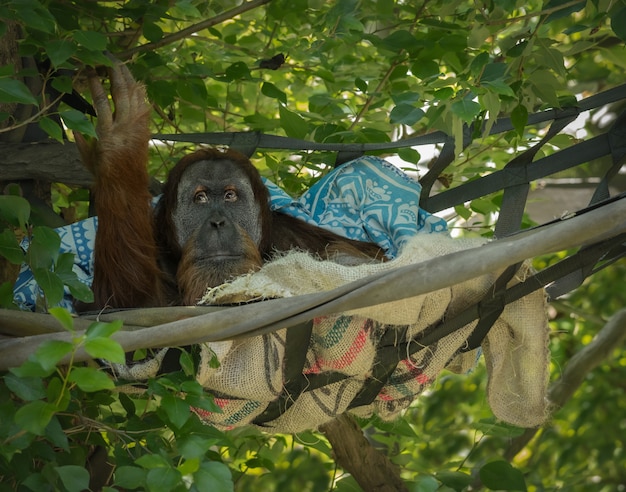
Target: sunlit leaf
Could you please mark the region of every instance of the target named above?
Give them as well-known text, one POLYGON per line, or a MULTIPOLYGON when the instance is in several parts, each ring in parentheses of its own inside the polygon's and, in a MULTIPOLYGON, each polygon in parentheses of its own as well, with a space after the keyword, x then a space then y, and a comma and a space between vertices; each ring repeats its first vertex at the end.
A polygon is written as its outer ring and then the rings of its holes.
POLYGON ((72 382, 76 383, 81 390, 87 392, 92 392, 114 388, 114 384, 111 378, 104 372, 98 370, 98 369, 90 367, 74 367, 71 372, 68 379, 72 382))
POLYGON ((73 350, 73 345, 69 342, 58 340, 48 340, 41 343, 35 352, 35 358, 44 369, 52 369, 66 356, 73 350))
POLYGON ((58 307, 53 307, 49 309, 49 313, 57 319, 66 330, 71 332, 74 331, 74 321, 72 316, 70 312, 66 309, 58 307))
POLYGON ((457 115, 461 120, 467 123, 472 122, 479 113, 481 109, 480 104, 474 101, 467 98, 455 102, 451 105, 451 109, 453 113, 457 115))
POLYGON ((308 123, 299 115, 289 110, 285 106, 281 105, 279 107, 280 121, 281 125, 288 137, 297 138, 304 138, 308 132, 308 123))
POLYGON ((112 339, 104 337, 96 337, 94 338, 88 337, 85 342, 84 347, 87 353, 94 358, 104 359, 105 360, 116 363, 125 363, 125 354, 123 349, 119 343, 112 339))
POLYGON ((64 143, 63 136, 63 130, 60 125, 49 117, 44 117, 39 120, 38 124, 42 130, 44 130, 49 136, 53 138, 60 143, 64 143))
POLYGON ((102 337, 109 337, 113 334, 120 330, 124 323, 120 320, 116 320, 111 322, 95 322, 91 324, 88 328, 86 332, 87 339, 90 339, 102 337))
POLYGON ((82 112, 74 109, 68 109, 59 113, 65 125, 71 130, 73 130, 87 136, 94 137, 98 137, 94 126, 92 123, 82 112))

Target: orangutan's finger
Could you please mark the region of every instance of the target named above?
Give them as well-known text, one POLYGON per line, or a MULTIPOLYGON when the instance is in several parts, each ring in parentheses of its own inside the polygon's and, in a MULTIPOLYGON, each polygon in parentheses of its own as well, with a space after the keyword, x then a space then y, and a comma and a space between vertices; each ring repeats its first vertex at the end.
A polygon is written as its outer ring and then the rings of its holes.
POLYGON ((112 113, 108 97, 98 77, 94 71, 88 75, 89 86, 92 96, 94 108, 99 121, 97 123, 98 128, 109 128, 112 123, 112 113))

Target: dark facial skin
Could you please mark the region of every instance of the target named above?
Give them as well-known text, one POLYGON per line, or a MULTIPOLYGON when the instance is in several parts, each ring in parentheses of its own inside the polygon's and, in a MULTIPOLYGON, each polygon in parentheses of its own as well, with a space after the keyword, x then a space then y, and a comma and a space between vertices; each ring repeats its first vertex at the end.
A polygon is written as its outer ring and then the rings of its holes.
POLYGON ((245 233, 258 248, 261 239, 260 210, 250 184, 243 173, 229 160, 211 162, 207 161, 200 161, 193 164, 185 171, 178 185, 176 207, 172 214, 172 220, 176 230, 176 239, 182 250, 192 235, 208 258, 214 258, 217 262, 242 254, 240 235, 245 233))
POLYGON ((176 190, 176 206, 171 215, 175 238, 183 254, 176 272, 176 279, 184 304, 196 303, 208 286, 219 285, 233 277, 256 269, 262 264, 259 247, 262 235, 260 207, 248 178, 242 170, 230 160, 207 161, 201 160, 189 165, 182 175, 176 190))

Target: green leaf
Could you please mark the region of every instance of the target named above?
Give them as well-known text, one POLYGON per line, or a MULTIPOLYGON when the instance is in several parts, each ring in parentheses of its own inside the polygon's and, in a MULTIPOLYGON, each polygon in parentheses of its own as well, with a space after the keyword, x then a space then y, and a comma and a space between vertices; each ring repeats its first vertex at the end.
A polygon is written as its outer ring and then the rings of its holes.
POLYGON ((39 120, 38 124, 41 129, 45 131, 48 135, 60 143, 64 143, 63 136, 63 130, 60 125, 49 117, 44 117, 39 120))
POLYGON ((77 367, 73 368, 68 378, 71 382, 76 383, 81 390, 87 392, 93 392, 108 389, 114 389, 114 383, 107 374, 95 368, 89 367, 77 367))
POLYGON ((29 263, 32 269, 47 269, 51 267, 58 257, 61 241, 58 233, 48 227, 42 226, 38 226, 33 229, 33 237, 28 251, 29 257, 29 263))
POLYGON ((0 255, 8 260, 11 264, 19 265, 24 261, 25 257, 24 252, 20 246, 15 235, 12 231, 6 229, 0 233, 0 255))
POLYGON ((509 85, 502 80, 496 80, 492 81, 481 81, 481 85, 488 88, 488 89, 497 94, 513 98, 515 94, 509 85))
POLYGON ((115 469, 114 478, 114 484, 123 489, 136 489, 144 485, 147 474, 146 470, 135 466, 120 466, 115 469))
POLYGON ((215 439, 210 439, 197 435, 190 435, 178 440, 178 450, 186 460, 203 457, 206 453, 215 443, 215 439))
POLYGON ((0 78, 0 103, 37 104, 37 100, 31 93, 27 86, 23 82, 10 78, 0 78))
POLYGON ((47 9, 42 6, 39 2, 30 0, 32 1, 25 2, 13 2, 13 6, 17 12, 20 19, 25 23, 29 30, 32 29, 51 34, 55 32, 56 22, 54 18, 47 9))
POLYGON ((34 359, 34 356, 31 355, 29 359, 23 363, 18 367, 10 368, 10 372, 20 377, 36 377, 41 378, 49 376, 55 369, 55 367, 46 369, 43 368, 39 362, 34 359))
POLYGON ((480 470, 479 475, 483 485, 493 490, 526 491, 527 489, 523 474, 509 463, 505 461, 496 461, 485 464, 480 470))
POLYGON ((194 363, 193 358, 189 352, 182 350, 179 358, 179 362, 181 367, 186 376, 191 376, 195 375, 195 367, 194 363))
POLYGON ((43 342, 42 342, 35 352, 34 356, 36 361, 46 370, 50 370, 56 367, 59 362, 66 356, 71 353, 74 348, 74 346, 69 342, 58 340, 48 340, 43 342))
POLYGON ((93 292, 90 287, 79 279, 75 272, 71 271, 71 272, 60 273, 56 272, 63 283, 65 285, 69 288, 71 296, 76 299, 88 303, 93 302, 94 298, 93 292))
POLYGON ((553 107, 559 107, 559 101, 557 92, 561 90, 561 84, 554 74, 548 70, 536 70, 530 78, 534 92, 545 102, 549 104, 553 107))
POLYGON ((80 111, 73 109, 68 109, 59 113, 59 115, 62 119, 65 125, 70 129, 80 133, 86 136, 97 138, 97 134, 94 126, 90 120, 80 111))
POLYGON ((49 479, 45 478, 42 473, 30 473, 21 484, 26 487, 31 491, 36 492, 50 489, 50 483, 49 479))
MULTIPOLYGON (((570 16, 572 14, 581 10, 585 7, 586 2, 582 0, 578 3, 576 3, 567 7, 558 9, 547 16, 545 20, 546 24, 555 20, 570 16)), ((550 9, 561 6, 565 4, 569 4, 571 2, 568 0, 549 0, 543 7, 544 10, 550 9)))
POLYGON ((142 456, 135 460, 135 464, 136 464, 146 469, 152 469, 166 467, 170 467, 170 464, 163 456, 155 454, 147 454, 142 456))
POLYGON ((56 411, 56 407, 41 400, 37 400, 28 403, 18 409, 15 415, 15 422, 20 428, 37 435, 43 435, 46 427, 49 423, 56 411))
POLYGON ((177 85, 176 88, 180 98, 193 104, 201 107, 212 106, 217 106, 217 101, 210 98, 205 85, 202 80, 195 78, 188 78, 177 85))
POLYGON ((181 398, 169 394, 162 397, 161 403, 161 407, 166 413, 169 420, 175 427, 180 428, 186 423, 190 416, 190 411, 189 404, 181 398))
POLYGON ((111 322, 95 322, 91 324, 88 328, 86 332, 87 339, 90 339, 104 337, 109 337, 121 329, 124 323, 120 320, 116 320, 111 322))
POLYGON ((70 450, 69 445, 69 441, 56 415, 50 420, 50 422, 45 430, 45 437, 55 446, 69 453, 70 450))
POLYGON ((473 477, 464 473, 460 472, 448 471, 444 470, 436 473, 435 476, 441 483, 454 490, 460 492, 465 489, 474 481, 473 477))
POLYGON ((76 47, 74 43, 67 39, 59 39, 57 40, 51 40, 46 43, 46 52, 53 66, 58 67, 62 66, 76 51, 76 47))
POLYGON ((194 482, 199 490, 218 490, 221 492, 228 492, 234 490, 234 485, 232 479, 232 475, 229 468, 223 463, 215 461, 211 461, 202 463, 199 470, 193 474, 194 482))
POLYGON ((406 30, 396 29, 398 30, 393 30, 391 34, 376 44, 380 47, 395 53, 404 49, 411 50, 418 46, 416 37, 406 30))
POLYGON ((26 230, 26 226, 28 222, 30 214, 30 205, 28 201, 21 196, 9 195, 0 195, 0 219, 16 227, 26 230))
POLYGON ((72 34, 73 38, 76 42, 78 44, 84 47, 93 51, 102 51, 106 50, 107 46, 107 38, 102 33, 86 30, 88 31, 77 31, 72 34))
POLYGON ((289 110, 282 104, 279 107, 279 113, 281 126, 285 132, 289 137, 302 139, 308 134, 308 124, 301 116, 289 110))
POLYGON ((7 281, 0 284, 0 308, 9 309, 13 309, 15 308, 13 293, 14 281, 7 281))
POLYGON ((501 437, 509 439, 520 436, 524 433, 525 429, 507 424, 502 422, 499 422, 494 419, 483 419, 473 425, 474 428, 482 432, 486 435, 497 437, 501 437))
POLYGON ((411 71, 415 77, 419 78, 423 81, 431 78, 438 77, 441 72, 440 64, 433 60, 417 60, 411 67, 411 71))
POLYGON ((71 314, 67 309, 59 307, 51 307, 48 311, 53 317, 59 321, 63 328, 70 332, 74 332, 74 320, 71 314))
POLYGON ((4 376, 5 383, 10 390, 21 399, 25 401, 29 401, 43 399, 46 395, 45 389, 41 378, 27 377, 22 378, 10 373, 4 376))
POLYGON ((69 389, 61 378, 55 375, 49 379, 46 389, 47 395, 47 400, 50 402, 54 402, 57 407, 57 411, 62 411, 66 410, 71 398, 70 390, 69 389))
POLYGON ((412 105, 418 102, 421 98, 420 93, 408 91, 397 94, 393 94, 391 95, 393 102, 397 105, 401 105, 399 104, 406 103, 412 105))
POLYGON ((264 82, 261 88, 261 92, 266 96, 272 98, 277 99, 286 105, 287 100, 287 96, 283 91, 279 89, 273 84, 268 82, 264 82))
POLYGON ((64 291, 63 281, 53 272, 45 268, 35 268, 33 271, 33 275, 37 283, 43 290, 46 297, 47 303, 50 306, 55 306, 63 299, 64 291))
MULTIPOLYGON (((172 490, 176 489, 178 485, 181 485, 182 477, 178 470, 170 467, 163 467, 161 468, 155 468, 148 471, 146 481, 147 487, 150 492, 162 492, 168 490, 172 490)), ((203 491, 208 489, 199 489, 203 491)))
POLYGON ((626 43, 626 6, 622 6, 621 8, 615 11, 611 15, 611 27, 614 32, 622 41, 626 43))
POLYGON ((147 22, 143 24, 142 29, 144 36, 151 42, 156 42, 163 38, 163 29, 155 23, 147 22))
POLYGON ((243 62, 236 62, 226 68, 225 72, 227 79, 232 81, 235 80, 247 79, 251 79, 250 72, 248 66, 243 62))
POLYGON ((455 208, 455 212, 462 218, 466 220, 467 220, 471 217, 472 213, 472 211, 464 205, 458 205, 453 208, 455 208))
POLYGON ((88 338, 85 342, 84 346, 86 351, 91 357, 107 360, 116 363, 125 363, 125 353, 120 344, 116 341, 110 338, 102 337, 97 337, 95 338, 88 338))
POLYGON ((462 99, 462 100, 452 103, 451 108, 452 112, 458 116, 463 122, 467 123, 471 123, 476 117, 480 113, 481 107, 478 103, 467 98, 462 99))
POLYGON ((81 492, 89 489, 89 484, 90 476, 88 471, 84 467, 75 465, 67 465, 63 466, 54 467, 61 480, 68 492, 81 492))
POLYGON ((416 164, 420 161, 421 157, 420 153, 416 150, 412 148, 402 148, 397 150, 399 157, 403 160, 410 163, 416 164))
POLYGON ((524 131, 528 121, 528 111, 526 107, 520 104, 519 104, 511 111, 511 121, 514 128, 517 133, 520 137, 524 135, 524 131))
POLYGON ((393 124, 400 124, 412 126, 426 115, 422 109, 406 103, 402 103, 394 107, 390 114, 390 122, 393 124))
POLYGON ((430 476, 419 476, 413 483, 413 485, 410 490, 413 492, 435 492, 440 489, 440 485, 438 481, 434 478, 430 476))

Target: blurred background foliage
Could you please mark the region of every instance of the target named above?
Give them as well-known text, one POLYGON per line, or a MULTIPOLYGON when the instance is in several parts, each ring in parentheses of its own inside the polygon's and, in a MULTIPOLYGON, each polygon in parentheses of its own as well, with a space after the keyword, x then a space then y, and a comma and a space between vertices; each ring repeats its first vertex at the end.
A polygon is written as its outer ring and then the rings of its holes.
MULTIPOLYGON (((460 138, 464 124, 485 122, 487 130, 498 116, 511 116, 515 130, 495 136, 478 135, 441 177, 441 186, 451 187, 501 168, 515 154, 540 138, 545 128, 525 125, 531 112, 574 105, 576 100, 622 84, 626 67, 626 3, 622 0, 492 0, 473 2, 462 0, 352 0, 328 2, 320 0, 161 0, 157 1, 3 0, 0 4, 0 142, 45 139, 67 142, 66 128, 91 133, 94 127, 70 96, 74 89, 87 98, 83 67, 109 64, 104 50, 127 62, 135 77, 145 83, 153 109, 153 133, 259 131, 320 142, 385 142, 438 130, 460 138)), ((6 374, 0 385, 0 483, 14 490, 85 490, 90 479, 84 465, 96 445, 107 449, 117 464, 112 487, 129 490, 200 490, 359 491, 355 481, 335 466, 328 443, 321 435, 269 436, 248 428, 223 433, 199 424, 186 405, 167 398, 186 383, 183 374, 164 377, 151 383, 148 402, 84 383, 98 371, 83 373, 49 364, 92 339, 110 336, 112 329, 69 347, 45 347, 30 365, 6 374)), ((606 361, 589 375, 570 401, 515 457, 507 457, 507 448, 522 431, 494 422, 485 397, 486 375, 481 364, 469 375, 444 374, 397 422, 361 421, 370 442, 394 459, 411 491, 478 489, 604 491, 623 490, 626 483, 626 354, 621 346, 606 361)), ((626 266, 620 262, 591 277, 580 289, 550 305, 552 380, 557 379, 566 365, 626 303, 626 266)), ((263 173, 296 196, 331 168, 335 156, 325 153, 262 151, 252 158, 263 173)), ((12 263, 30 261, 63 272, 51 238, 39 254, 26 258, 16 255, 8 234, 30 235, 37 220, 25 204, 14 200, 0 208, 3 237, 0 255, 12 263)), ((625 106, 623 102, 592 111, 544 147, 540 155, 553 152, 605 130, 625 106)), ((488 234, 499 209, 499 196, 483 198, 447 214, 452 227, 488 234)), ((54 210, 73 220, 86 217, 88 194, 85 190, 53 182, 50 198, 54 210)), ((423 174, 440 149, 434 145, 381 154, 411 173, 423 174)), ((189 144, 154 141, 150 172, 161 181, 189 144)), ((584 191, 611 163, 602 159, 555 177, 573 180, 584 191)), ((575 210, 579 203, 559 203, 550 215, 575 210)), ((534 260, 539 268, 556 260, 553 256, 534 260)), ((618 190, 625 191, 623 174, 614 180, 618 190)), ((10 295, 10 281, 0 289, 0 297, 10 295)), ((1 180, 6 195, 17 193, 1 180)), ((108 345, 105 355, 115 356, 116 348, 108 345)), ((539 220, 527 215, 525 225, 539 220)))

